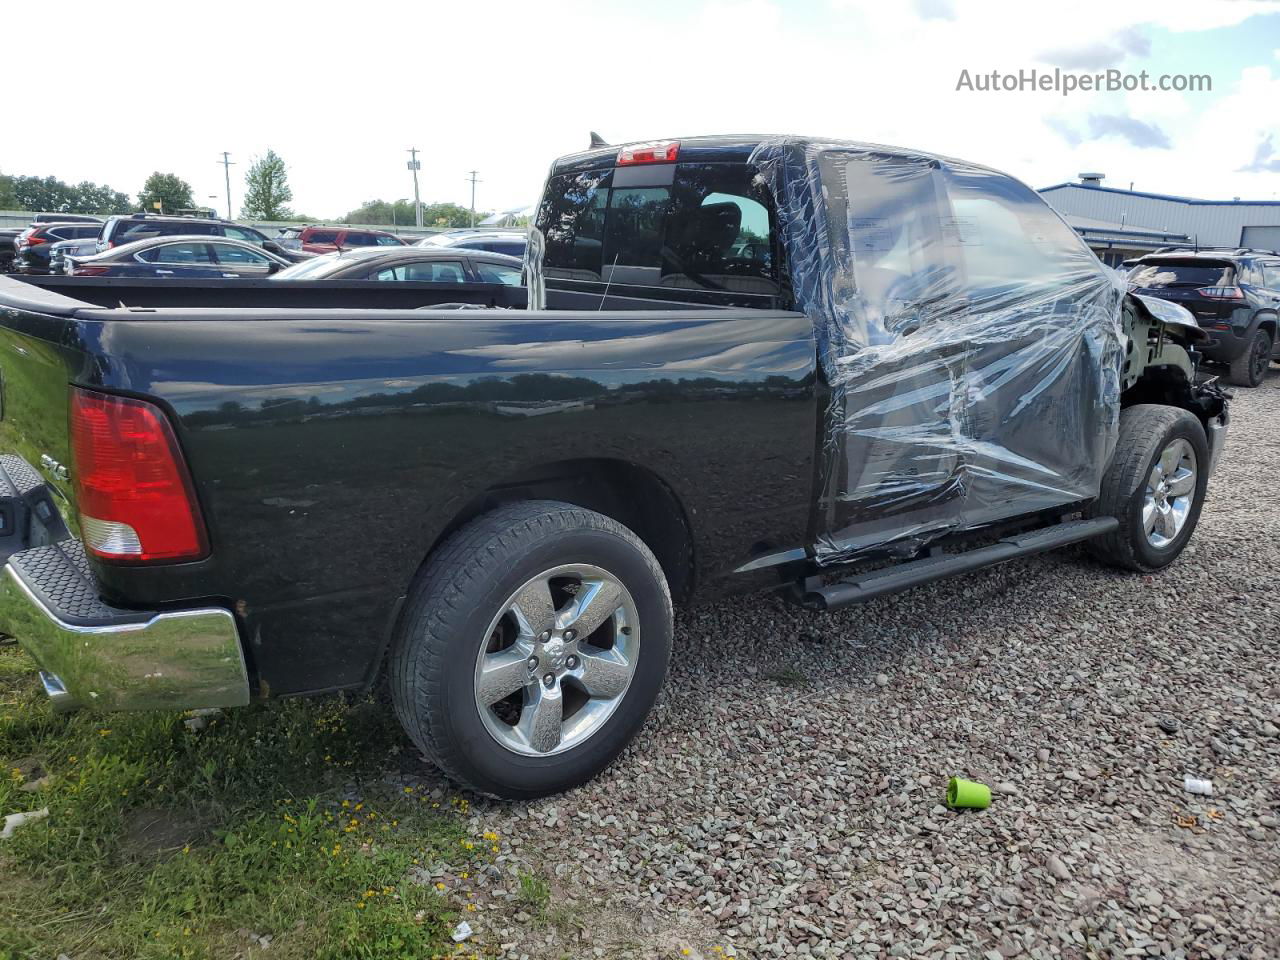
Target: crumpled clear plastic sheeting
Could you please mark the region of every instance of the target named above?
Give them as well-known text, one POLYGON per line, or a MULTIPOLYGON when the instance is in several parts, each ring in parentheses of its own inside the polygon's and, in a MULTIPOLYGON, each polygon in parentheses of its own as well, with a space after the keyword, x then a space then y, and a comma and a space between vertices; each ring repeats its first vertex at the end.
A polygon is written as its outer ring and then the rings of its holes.
POLYGON ((940 537, 1095 497, 1117 436, 1124 342, 1120 323, 1124 284, 1101 264, 1065 223, 1027 186, 994 171, 949 159, 877 146, 783 138, 762 143, 751 158, 775 196, 798 307, 813 318, 830 397, 824 446, 817 559, 827 565, 874 555, 909 556, 940 537))

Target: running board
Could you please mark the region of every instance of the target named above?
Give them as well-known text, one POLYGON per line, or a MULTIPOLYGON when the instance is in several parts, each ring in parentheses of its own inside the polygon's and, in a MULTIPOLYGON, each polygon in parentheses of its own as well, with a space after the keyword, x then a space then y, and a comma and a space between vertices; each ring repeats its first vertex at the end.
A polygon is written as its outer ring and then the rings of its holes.
POLYGON ((864 574, 807 590, 804 595, 804 605, 819 609, 835 609, 1009 560, 1039 553, 1106 534, 1120 526, 1115 517, 1101 517, 1061 523, 1004 538, 992 544, 959 553, 933 555, 868 572, 864 574))

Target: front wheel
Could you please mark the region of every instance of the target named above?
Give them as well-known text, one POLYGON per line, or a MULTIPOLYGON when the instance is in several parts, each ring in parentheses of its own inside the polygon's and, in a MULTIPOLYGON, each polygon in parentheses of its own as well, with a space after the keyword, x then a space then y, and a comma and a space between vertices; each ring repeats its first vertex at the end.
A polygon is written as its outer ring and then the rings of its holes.
POLYGON ((530 798, 562 791, 592 778, 612 762, 643 725, 665 678, 672 633, 672 606, 665 577, 652 554, 633 532, 602 514, 560 502, 536 501, 503 506, 461 528, 429 559, 411 591, 390 663, 390 689, 400 721, 417 746, 452 778, 481 793, 508 799, 530 798))
POLYGON ((1093 554, 1110 565, 1149 573, 1172 564, 1186 546, 1199 520, 1208 480, 1209 451, 1202 423, 1186 410, 1157 404, 1140 404, 1121 410, 1117 446, 1102 482, 1100 493, 1090 510, 1090 516, 1115 516, 1119 521, 1118 529, 1089 543, 1093 554))

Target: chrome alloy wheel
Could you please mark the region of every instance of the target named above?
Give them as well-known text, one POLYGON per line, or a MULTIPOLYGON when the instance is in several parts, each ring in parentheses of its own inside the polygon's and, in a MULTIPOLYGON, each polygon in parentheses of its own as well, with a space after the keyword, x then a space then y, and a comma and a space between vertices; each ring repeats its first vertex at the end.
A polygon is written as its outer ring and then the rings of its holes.
POLYGON ((1151 469, 1144 494, 1142 513, 1143 528, 1151 545, 1159 549, 1167 547, 1176 539, 1185 525, 1193 505, 1197 483, 1197 459, 1193 447, 1187 440, 1179 438, 1169 442, 1151 469))
POLYGON ((639 647, 639 624, 634 601, 620 581, 603 569, 588 564, 567 564, 542 572, 525 583, 507 599, 489 627, 477 657, 474 678, 474 699, 485 727, 500 745, 518 754, 546 757, 576 747, 599 731, 624 698, 636 669, 639 647))

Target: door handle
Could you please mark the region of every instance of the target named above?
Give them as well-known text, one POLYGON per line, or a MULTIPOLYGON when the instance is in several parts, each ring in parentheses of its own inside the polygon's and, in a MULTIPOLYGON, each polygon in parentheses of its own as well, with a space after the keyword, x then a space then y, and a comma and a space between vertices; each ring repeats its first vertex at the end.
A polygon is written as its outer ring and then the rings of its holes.
POLYGON ((224 273, 221 275, 225 278, 239 278, 239 274, 235 273, 224 273))
POLYGON ((157 269, 155 272, 158 275, 172 275, 174 271, 170 270, 157 269))

